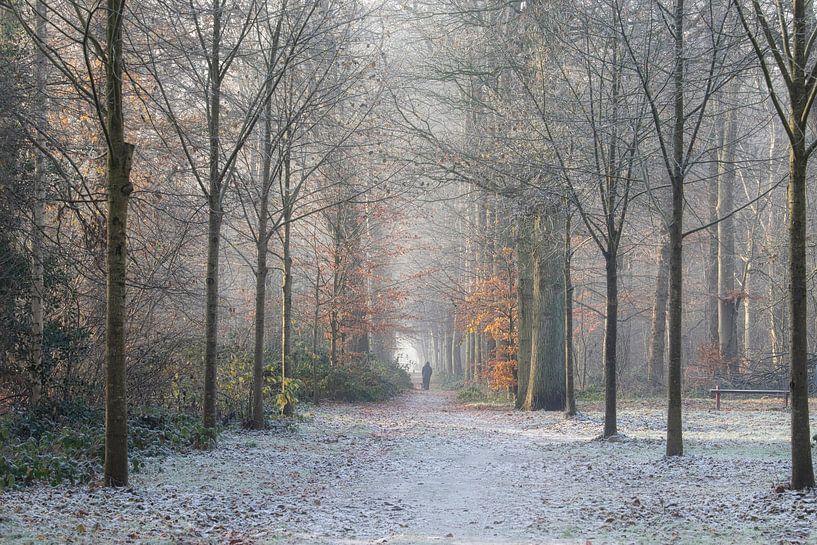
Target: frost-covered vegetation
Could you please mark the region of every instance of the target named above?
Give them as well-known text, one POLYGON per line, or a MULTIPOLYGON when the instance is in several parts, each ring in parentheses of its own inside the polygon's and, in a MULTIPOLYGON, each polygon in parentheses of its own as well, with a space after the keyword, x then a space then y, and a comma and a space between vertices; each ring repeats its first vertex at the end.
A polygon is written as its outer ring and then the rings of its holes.
POLYGON ((79 542, 84 543, 226 543, 296 545, 380 544, 427 545, 443 542, 459 545, 549 543, 615 545, 670 543, 728 545, 763 543, 801 545, 817 539, 817 494, 775 490, 788 476, 788 416, 774 400, 730 402, 729 410, 712 411, 711 400, 698 400, 687 405, 688 452, 682 459, 663 456, 664 414, 660 402, 623 401, 621 419, 622 441, 612 442, 597 439, 603 418, 601 404, 581 404, 579 417, 567 421, 560 414, 475 408, 457 403, 454 394, 433 391, 408 394, 386 404, 335 404, 308 410, 295 426, 262 432, 226 431, 214 451, 170 456, 148 464, 125 490, 41 486, 5 493, 0 508, 0 542, 6 544, 79 542))

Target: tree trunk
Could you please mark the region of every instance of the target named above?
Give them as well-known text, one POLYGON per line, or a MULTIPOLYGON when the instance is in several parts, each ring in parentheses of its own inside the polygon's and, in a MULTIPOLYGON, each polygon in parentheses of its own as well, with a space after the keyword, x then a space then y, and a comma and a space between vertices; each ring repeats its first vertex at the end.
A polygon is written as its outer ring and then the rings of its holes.
POLYGON ((673 158, 671 182, 672 186, 672 216, 669 226, 670 249, 669 312, 669 350, 667 383, 668 401, 666 456, 678 456, 683 454, 681 389, 682 337, 683 235, 684 188, 684 57, 684 0, 676 0, 673 17, 674 23, 673 33, 675 40, 673 79, 674 79, 674 106, 672 152, 673 158))
POLYGON ((608 250, 605 256, 606 286, 606 311, 604 345, 605 399, 605 415, 603 436, 607 438, 617 434, 617 404, 616 400, 617 392, 617 352, 618 282, 617 255, 615 250, 608 250))
POLYGON ((730 378, 734 379, 739 371, 737 332, 737 313, 740 300, 735 293, 735 242, 734 219, 726 216, 733 211, 735 175, 734 152, 736 133, 735 109, 731 109, 727 115, 724 143, 718 184, 717 218, 724 218, 717 224, 718 240, 718 322, 719 356, 730 378))
MULTIPOLYGON (((282 282, 282 332, 281 355, 281 392, 286 393, 287 382, 291 373, 290 364, 292 317, 292 260, 290 244, 291 240, 292 203, 291 194, 291 166, 290 141, 287 137, 284 150, 282 179, 283 195, 283 223, 282 264, 283 269, 282 282)), ((294 407, 288 403, 282 407, 283 414, 288 416, 292 415, 294 407)))
POLYGON ((565 345, 566 405, 565 412, 567 416, 576 416, 576 408, 574 374, 573 341, 573 289, 571 271, 572 250, 571 243, 571 217, 569 211, 566 215, 564 250, 564 302, 565 334, 565 345))
POLYGON ((559 215, 553 210, 538 212, 534 224, 534 234, 535 248, 533 254, 533 267, 530 371, 524 405, 524 410, 565 410, 564 342, 564 273, 561 261, 558 257, 561 253, 561 228, 558 236, 552 225, 547 224, 559 215))
POLYGON ((710 154, 709 177, 707 190, 708 216, 708 221, 711 225, 707 228, 708 256, 705 262, 705 280, 707 288, 707 296, 705 306, 705 315, 708 343, 713 347, 720 347, 718 318, 719 304, 718 296, 719 292, 718 274, 719 252, 718 227, 717 221, 718 217, 719 184, 720 170, 720 150, 723 146, 724 140, 724 134, 723 127, 718 127, 716 139, 710 154))
MULTIPOLYGON (((807 158, 805 152, 805 126, 798 123, 801 118, 806 98, 801 77, 793 84, 801 87, 799 94, 793 94, 792 116, 790 122, 790 127, 796 138, 792 143, 790 155, 790 176, 788 189, 789 235, 790 317, 791 339, 790 343, 791 439, 792 467, 791 487, 796 490, 814 487, 815 483, 812 459, 808 398, 807 300, 806 235, 806 190, 807 158)), ((795 0, 795 6, 801 3, 795 0)))
POLYGON ((454 347, 454 330, 452 325, 452 329, 446 335, 446 343, 444 348, 445 352, 446 366, 446 373, 450 376, 454 374, 453 345, 454 347))
POLYGON ((462 364, 461 345, 461 339, 458 335, 458 330, 457 332, 456 327, 453 332, 452 353, 454 369, 454 374, 458 376, 462 376, 463 372, 462 364))
POLYGON ((651 387, 657 391, 664 383, 664 378, 667 313, 668 283, 668 270, 670 247, 669 241, 664 234, 661 242, 656 277, 656 285, 651 322, 651 328, 648 358, 648 381, 651 387))
POLYGON ((268 215, 269 195, 271 187, 272 123, 271 100, 266 100, 264 115, 263 150, 261 180, 261 191, 258 215, 258 228, 256 246, 256 282, 255 305, 255 328, 251 422, 253 429, 261 429, 265 428, 263 401, 264 367, 266 289, 266 283, 268 275, 267 257, 268 251, 268 215))
POLYGON ((106 220, 107 238, 106 266, 107 272, 105 356, 106 378, 105 407, 105 446, 104 479, 106 486, 126 486, 128 482, 128 449, 125 336, 127 259, 127 220, 129 200, 133 187, 129 179, 134 149, 133 145, 125 141, 122 88, 122 75, 124 65, 122 31, 124 12, 124 0, 107 0, 106 85, 106 107, 105 118, 108 141, 107 176, 108 194, 107 198, 108 212, 106 220))
POLYGON ((220 243, 220 233, 223 217, 221 201, 222 184, 219 173, 220 108, 221 76, 220 72, 221 0, 213 0, 213 26, 211 48, 211 56, 209 60, 210 96, 208 132, 209 142, 208 237, 206 283, 205 354, 204 405, 203 423, 205 428, 213 428, 216 424, 216 383, 218 348, 219 257, 220 243))
POLYGON ((528 382, 530 372, 531 344, 531 314, 533 303, 533 257, 532 218, 526 214, 519 222, 517 228, 517 268, 518 332, 519 336, 517 358, 517 393, 515 401, 515 408, 521 409, 527 396, 528 382))
MULTIPOLYGON (((33 219, 31 238, 31 258, 32 262, 31 281, 32 285, 31 306, 31 405, 38 404, 43 393, 45 373, 43 366, 44 300, 45 291, 44 276, 44 257, 45 205, 46 198, 45 183, 45 155, 41 150, 35 150, 33 205, 32 213, 33 219)), ((37 48, 35 64, 35 121, 39 140, 47 131, 47 57, 37 48)), ((37 41, 42 44, 47 44, 47 11, 43 0, 38 0, 36 4, 36 29, 37 41)))

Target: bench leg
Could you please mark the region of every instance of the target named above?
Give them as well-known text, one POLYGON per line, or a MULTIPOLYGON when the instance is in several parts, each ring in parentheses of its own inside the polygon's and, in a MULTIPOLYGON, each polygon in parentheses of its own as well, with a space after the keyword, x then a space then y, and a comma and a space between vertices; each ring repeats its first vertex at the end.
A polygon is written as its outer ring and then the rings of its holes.
POLYGON ((721 396, 720 391, 716 391, 715 393, 716 409, 716 410, 720 411, 721 407, 721 396))

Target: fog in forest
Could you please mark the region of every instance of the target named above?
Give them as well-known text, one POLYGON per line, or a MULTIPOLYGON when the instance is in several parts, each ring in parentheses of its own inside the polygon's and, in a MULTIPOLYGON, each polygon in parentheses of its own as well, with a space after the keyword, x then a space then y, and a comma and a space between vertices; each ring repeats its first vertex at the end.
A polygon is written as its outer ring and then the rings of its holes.
POLYGON ((0 543, 67 542, 278 543, 546 543, 693 543, 804 543, 816 537, 812 426, 817 378, 817 266, 813 153, 817 147, 817 14, 812 2, 755 0, 419 0, 140 0, 0 0, 0 543), (136 491, 149 506, 142 521, 116 496, 98 499, 107 487, 136 491), (38 495, 44 483, 78 495, 69 516, 38 495), (201 477, 212 474, 216 517, 204 521, 201 477), (532 456, 553 451, 551 467, 532 456), (698 502, 690 492, 711 486, 698 502), (112 510, 123 515, 106 527, 112 510))

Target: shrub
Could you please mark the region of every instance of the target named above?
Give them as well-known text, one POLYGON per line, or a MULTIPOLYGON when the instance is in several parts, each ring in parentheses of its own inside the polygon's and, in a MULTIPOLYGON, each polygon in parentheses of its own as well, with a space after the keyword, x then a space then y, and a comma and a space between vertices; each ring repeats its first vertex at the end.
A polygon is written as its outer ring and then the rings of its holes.
MULTIPOLYGON (((11 413, 0 419, 0 489, 37 482, 44 482, 54 485, 64 482, 77 483, 95 480, 101 475, 104 458, 104 416, 102 411, 75 403, 45 403, 26 413, 11 413)), ((196 416, 155 410, 136 410, 130 414, 128 424, 130 461, 134 472, 138 472, 144 464, 144 460, 193 449, 211 449, 216 443, 218 430, 204 428, 196 416)))
POLYGON ((504 405, 513 401, 513 395, 506 391, 497 391, 478 385, 472 385, 461 389, 457 393, 457 400, 462 403, 477 404, 500 405, 504 405))
POLYGON ((393 397, 401 392, 412 388, 410 375, 396 362, 385 363, 371 358, 355 360, 343 365, 331 366, 327 357, 311 356, 300 353, 298 360, 294 366, 294 374, 303 384, 303 391, 314 400, 323 399, 352 402, 357 401, 381 401, 393 397))

